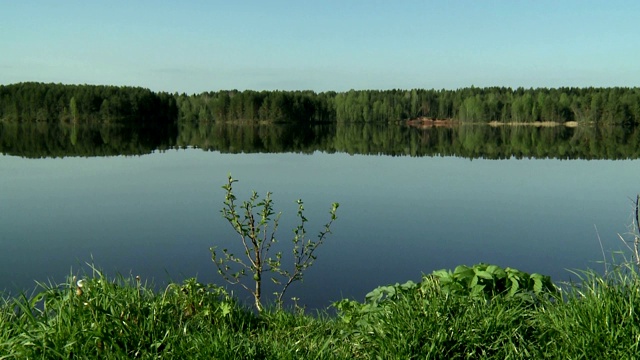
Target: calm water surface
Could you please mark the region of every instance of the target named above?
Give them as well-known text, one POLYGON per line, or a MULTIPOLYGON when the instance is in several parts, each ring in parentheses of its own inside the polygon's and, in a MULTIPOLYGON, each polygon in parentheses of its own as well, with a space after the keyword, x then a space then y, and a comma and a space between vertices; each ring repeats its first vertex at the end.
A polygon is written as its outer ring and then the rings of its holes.
POLYGON ((300 297, 306 306, 318 309, 346 296, 361 300, 367 292, 380 285, 419 279, 422 273, 463 264, 487 262, 550 275, 556 280, 570 279, 569 269, 593 267, 602 270, 599 237, 607 254, 623 246, 617 234, 626 232, 632 219, 632 199, 640 190, 640 160, 474 160, 452 157, 398 157, 316 153, 312 154, 226 154, 190 149, 158 152, 143 156, 47 159, 28 159, 0 155, 0 290, 34 289, 35 281, 62 281, 66 275, 87 269, 85 262, 92 262, 107 272, 137 275, 161 285, 170 279, 177 281, 196 275, 200 281, 221 283, 208 250, 212 246, 236 247, 237 238, 220 214, 224 193, 221 188, 229 171, 237 180, 236 193, 239 199, 247 199, 251 190, 273 192, 276 208, 284 212, 279 234, 282 245, 287 245, 294 224, 297 198, 305 200, 310 237, 326 222, 331 202, 341 203, 333 232, 302 284, 294 285, 289 295, 300 297))

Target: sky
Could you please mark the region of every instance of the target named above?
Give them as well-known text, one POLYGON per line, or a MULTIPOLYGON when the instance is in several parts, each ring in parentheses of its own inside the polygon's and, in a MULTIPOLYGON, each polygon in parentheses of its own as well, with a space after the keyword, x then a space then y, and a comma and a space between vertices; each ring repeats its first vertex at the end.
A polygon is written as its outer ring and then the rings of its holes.
POLYGON ((0 85, 30 81, 60 83, 141 86, 152 90, 190 94, 223 89, 345 91, 352 89, 454 89, 472 86, 545 87, 577 86, 582 87, 640 86, 640 0, 592 0, 515 1, 410 0, 242 1, 43 1, 28 1, 8 1, 0 3, 0 85))

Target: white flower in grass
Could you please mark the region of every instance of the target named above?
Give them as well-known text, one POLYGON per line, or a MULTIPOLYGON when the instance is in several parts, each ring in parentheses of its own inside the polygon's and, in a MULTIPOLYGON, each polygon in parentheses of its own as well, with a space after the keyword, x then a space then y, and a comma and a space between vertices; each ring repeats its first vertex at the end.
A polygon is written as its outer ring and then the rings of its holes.
POLYGON ((86 283, 86 280, 82 279, 76 282, 77 287, 76 290, 76 295, 80 296, 84 293, 83 292, 82 288, 85 287, 86 283))

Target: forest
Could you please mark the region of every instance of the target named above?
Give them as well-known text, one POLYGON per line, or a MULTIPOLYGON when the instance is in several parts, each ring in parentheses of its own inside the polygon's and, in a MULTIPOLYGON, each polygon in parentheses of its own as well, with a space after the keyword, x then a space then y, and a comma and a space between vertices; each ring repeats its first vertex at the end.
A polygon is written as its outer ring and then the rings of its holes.
POLYGON ((555 89, 541 88, 533 89, 496 87, 482 88, 471 87, 457 90, 351 90, 347 92, 277 91, 229 91, 207 92, 195 95, 176 95, 180 119, 188 121, 221 121, 240 120, 294 122, 330 121, 337 122, 381 122, 398 121, 418 118, 443 119, 452 119, 464 122, 488 123, 493 121, 525 123, 542 122, 568 122, 633 125, 640 122, 640 88, 561 88, 555 89))
POLYGON ((472 87, 453 90, 418 89, 408 90, 352 90, 345 92, 223 90, 190 95, 184 94, 156 93, 147 89, 132 87, 30 83, 0 85, 0 122, 49 122, 54 121, 96 123, 128 122, 132 121, 162 123, 179 121, 194 122, 223 122, 227 121, 307 123, 314 122, 394 122, 418 118, 439 119, 450 119, 462 122, 485 123, 493 121, 523 123, 540 122, 610 124, 630 126, 640 123, 640 88, 592 88, 522 88, 492 87, 482 88, 472 87))
POLYGON ((163 124, 174 122, 177 118, 178 110, 173 95, 165 93, 155 93, 147 89, 136 87, 49 84, 39 83, 20 83, 9 85, 0 85, 0 121, 7 122, 52 122, 56 121, 69 123, 84 124, 113 123, 150 123, 163 124))
POLYGON ((191 95, 160 93, 137 87, 21 83, 0 86, 0 153, 29 157, 137 155, 173 148, 193 147, 224 152, 294 152, 311 153, 315 151, 418 156, 457 156, 476 158, 542 157, 596 159, 624 159, 640 157, 640 88, 602 88, 514 89, 499 87, 450 90, 369 90, 341 92, 283 91, 217 91, 191 95), (408 120, 417 118, 453 120, 464 125, 439 128, 415 128, 407 126, 408 120), (508 123, 573 122, 590 126, 540 128, 517 126, 482 126, 492 121, 508 123))

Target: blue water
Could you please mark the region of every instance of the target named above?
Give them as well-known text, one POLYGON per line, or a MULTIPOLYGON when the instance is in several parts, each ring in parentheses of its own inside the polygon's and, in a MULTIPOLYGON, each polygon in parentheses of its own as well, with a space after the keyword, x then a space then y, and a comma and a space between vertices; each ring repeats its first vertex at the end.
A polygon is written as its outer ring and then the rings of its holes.
MULTIPOLYGON (((310 238, 327 220, 331 202, 341 203, 332 235, 318 252, 318 260, 305 276, 304 283, 293 285, 287 298, 295 296, 310 308, 323 308, 344 297, 359 299, 378 285, 419 279, 422 274, 438 269, 485 262, 551 275, 554 280, 567 280, 573 275, 565 269, 603 269, 601 242, 607 257, 624 246, 618 235, 627 232, 632 220, 632 200, 640 190, 640 160, 473 160, 451 157, 398 157, 316 153, 312 154, 224 154, 188 148, 136 157, 31 159, 0 155, 0 288, 11 292, 34 289, 36 281, 62 281, 68 274, 81 272, 89 261, 111 274, 137 275, 160 286, 170 280, 178 281, 195 275, 202 282, 223 283, 211 261, 210 246, 237 248, 238 238, 220 216, 224 192, 221 188, 229 172, 240 181, 235 188, 238 199, 247 199, 251 191, 273 192, 276 209, 283 212, 278 238, 284 252, 288 254, 298 197, 304 199, 310 238)), ((236 295, 245 296, 241 288, 233 288, 236 295)))

